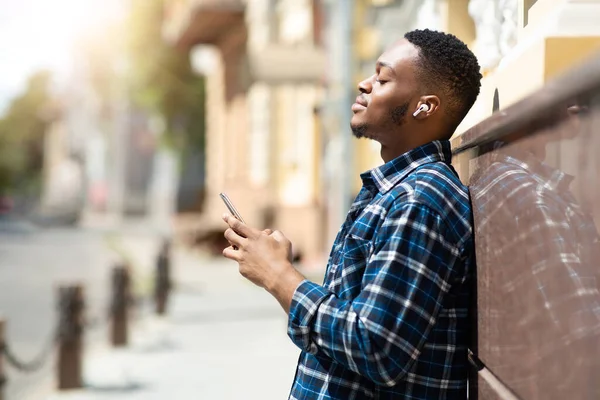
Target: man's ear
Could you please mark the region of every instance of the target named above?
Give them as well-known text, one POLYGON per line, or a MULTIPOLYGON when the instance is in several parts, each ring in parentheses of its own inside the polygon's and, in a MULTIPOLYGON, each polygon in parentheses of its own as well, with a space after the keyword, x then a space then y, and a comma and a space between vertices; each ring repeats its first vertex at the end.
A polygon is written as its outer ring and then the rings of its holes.
POLYGON ((415 110, 413 110, 413 116, 418 119, 425 119, 436 113, 440 109, 441 102, 438 96, 434 95, 427 95, 421 97, 418 102, 416 106, 415 110))

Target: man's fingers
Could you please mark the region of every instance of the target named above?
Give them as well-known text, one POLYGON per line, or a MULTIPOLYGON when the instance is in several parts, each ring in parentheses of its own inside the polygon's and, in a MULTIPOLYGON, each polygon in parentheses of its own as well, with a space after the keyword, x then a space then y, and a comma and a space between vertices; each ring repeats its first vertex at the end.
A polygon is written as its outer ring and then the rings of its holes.
POLYGON ((270 235, 274 232, 270 229, 264 229, 262 232, 268 235, 270 235))
POLYGON ((248 238, 255 238, 261 233, 253 229, 248 226, 240 221, 236 218, 229 214, 224 214, 223 219, 230 227, 232 229, 241 236, 248 238))
POLYGON ((241 256, 239 251, 234 249, 230 245, 230 247, 225 248, 222 253, 224 257, 232 260, 238 262, 241 260, 241 256))
POLYGON ((237 248, 242 247, 246 242, 248 240, 242 237, 231 228, 229 228, 225 231, 224 236, 232 246, 239 247, 237 248))
POLYGON ((292 244, 289 240, 281 231, 277 230, 276 230, 269 236, 271 237, 277 241, 278 243, 283 245, 287 247, 288 255, 288 259, 291 263, 293 258, 292 253, 292 244))

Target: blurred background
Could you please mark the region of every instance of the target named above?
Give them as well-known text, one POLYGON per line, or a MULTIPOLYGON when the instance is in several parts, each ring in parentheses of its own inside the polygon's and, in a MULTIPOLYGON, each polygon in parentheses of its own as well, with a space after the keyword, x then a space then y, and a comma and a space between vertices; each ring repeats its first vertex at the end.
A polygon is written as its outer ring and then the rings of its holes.
MULTIPOLYGON (((456 137, 490 116, 545 86, 547 82, 591 56, 600 46, 600 1, 546 0, 23 0, 0 0, 0 269, 0 310, 8 318, 7 333, 25 355, 34 353, 53 326, 55 305, 53 284, 63 279, 89 283, 90 313, 102 315, 109 295, 107 267, 124 256, 139 266, 135 289, 144 294, 162 238, 169 238, 179 247, 217 256, 223 247, 220 191, 228 194, 248 224, 280 229, 293 241, 297 264, 317 280, 323 272, 329 247, 360 185, 359 173, 380 164, 378 144, 353 138, 348 126, 358 81, 372 74, 377 57, 408 30, 426 28, 452 33, 467 43, 479 59, 484 77, 481 96, 456 133, 456 137)), ((30 378, 17 377, 9 382, 16 398, 25 398, 22 389, 35 387, 30 378)))
POLYGON ((599 44, 594 28, 579 26, 567 7, 576 1, 476 0, 363 0, 341 1, 293 0, 233 0, 57 1, 50 4, 30 0, 14 5, 5 0, 1 10, 3 73, 0 79, 1 142, 0 188, 3 218, 23 218, 41 224, 117 223, 125 218, 144 219, 166 233, 181 234, 199 242, 212 241, 221 230, 220 215, 224 209, 217 193, 226 191, 249 223, 260 227, 275 226, 290 235, 300 256, 309 261, 323 256, 361 183, 358 174, 380 163, 378 144, 367 141, 354 141, 348 131, 351 104, 357 92, 355 83, 372 73, 375 59, 406 31, 421 27, 454 33, 477 53, 485 76, 481 97, 457 133, 464 131, 491 114, 496 100, 498 108, 510 105, 593 52, 599 44))

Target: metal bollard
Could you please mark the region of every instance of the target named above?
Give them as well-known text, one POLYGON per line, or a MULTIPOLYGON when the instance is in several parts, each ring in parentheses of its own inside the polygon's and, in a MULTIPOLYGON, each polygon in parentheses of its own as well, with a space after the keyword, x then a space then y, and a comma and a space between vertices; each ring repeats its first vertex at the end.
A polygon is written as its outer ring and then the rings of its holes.
POLYGON ((166 312, 166 307, 171 286, 170 275, 170 242, 166 239, 157 258, 157 266, 155 284, 155 293, 156 313, 163 316, 166 312))
POLYGON ((124 266, 118 266, 113 269, 112 278, 112 293, 111 316, 111 339, 112 345, 116 347, 121 346, 126 346, 128 342, 128 307, 130 296, 130 279, 128 269, 124 266))
POLYGON ((58 363, 58 386, 59 390, 82 388, 82 359, 84 318, 83 314, 84 306, 84 292, 82 284, 59 287, 59 303, 60 313, 59 336, 58 363))
POLYGON ((3 351, 5 344, 5 328, 6 322, 4 318, 0 318, 0 343, 2 347, 2 351, 0 351, 0 400, 4 400, 4 390, 6 381, 6 377, 4 365, 4 351, 3 351))

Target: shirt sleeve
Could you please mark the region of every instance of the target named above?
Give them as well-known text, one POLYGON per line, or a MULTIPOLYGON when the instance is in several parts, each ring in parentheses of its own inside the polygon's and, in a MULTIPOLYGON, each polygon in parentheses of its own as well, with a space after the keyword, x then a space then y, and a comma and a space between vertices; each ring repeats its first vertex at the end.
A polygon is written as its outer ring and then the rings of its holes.
POLYGON ((374 242, 373 254, 369 257, 363 278, 361 293, 352 301, 343 300, 323 287, 308 281, 302 282, 295 291, 289 315, 288 333, 293 342, 302 349, 313 354, 322 352, 339 363, 380 385, 393 386, 403 379, 420 353, 441 309, 454 277, 457 273, 454 269, 461 254, 458 244, 454 244, 449 240, 445 223, 437 213, 427 206, 417 203, 406 203, 390 210, 374 242))

